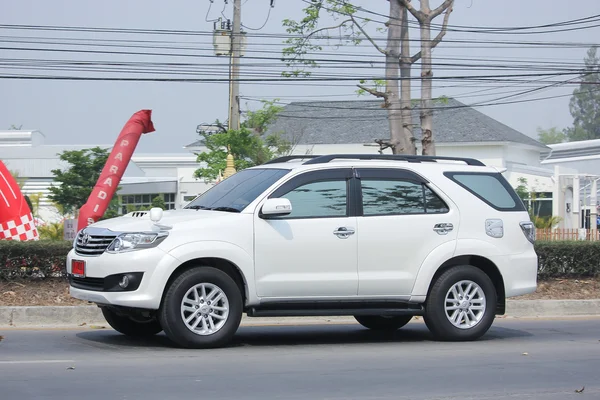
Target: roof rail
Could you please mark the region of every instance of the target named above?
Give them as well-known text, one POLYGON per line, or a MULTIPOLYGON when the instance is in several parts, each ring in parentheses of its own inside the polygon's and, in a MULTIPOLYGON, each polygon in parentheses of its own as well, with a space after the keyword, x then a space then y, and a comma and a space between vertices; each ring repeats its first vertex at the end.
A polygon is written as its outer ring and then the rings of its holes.
POLYGON ((263 164, 270 164, 287 162, 292 160, 301 159, 313 159, 322 156, 314 155, 291 155, 287 156, 282 156, 271 160, 263 164))
POLYGON ((424 162, 451 161, 460 161, 472 166, 485 166, 485 164, 478 160, 470 158, 455 157, 437 156, 400 155, 380 154, 332 154, 327 155, 311 157, 311 160, 304 162, 305 165, 327 163, 336 159, 348 159, 371 160, 384 160, 405 161, 417 163, 424 162))

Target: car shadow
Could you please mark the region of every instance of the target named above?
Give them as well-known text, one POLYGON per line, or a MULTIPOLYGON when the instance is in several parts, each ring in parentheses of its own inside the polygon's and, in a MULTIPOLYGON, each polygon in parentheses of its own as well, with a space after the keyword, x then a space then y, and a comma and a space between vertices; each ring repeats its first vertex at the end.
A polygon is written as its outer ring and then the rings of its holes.
MULTIPOLYGON (((287 325, 257 326, 241 326, 232 340, 225 348, 232 348, 249 346, 254 347, 295 346, 339 345, 389 343, 440 343, 433 339, 432 335, 422 322, 412 322, 396 332, 382 332, 369 330, 357 324, 339 324, 291 326, 287 325)), ((176 350, 177 346, 167 338, 164 333, 146 338, 130 338, 111 329, 80 331, 76 336, 81 339, 99 345, 96 347, 152 348, 156 349, 165 348, 176 350)), ((492 326, 488 333, 475 342, 480 342, 511 339, 532 336, 529 332, 497 326, 492 326)))

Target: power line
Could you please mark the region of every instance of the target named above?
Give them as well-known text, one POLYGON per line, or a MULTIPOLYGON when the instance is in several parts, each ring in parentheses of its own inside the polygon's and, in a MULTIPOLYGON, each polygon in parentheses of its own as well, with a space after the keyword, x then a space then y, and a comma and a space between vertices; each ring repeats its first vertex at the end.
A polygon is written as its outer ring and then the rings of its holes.
MULTIPOLYGON (((528 27, 506 28, 501 28, 479 29, 466 26, 465 29, 458 29, 449 24, 446 31, 466 33, 505 34, 509 32, 512 34, 530 34, 553 33, 563 32, 577 30, 588 29, 600 26, 600 25, 589 26, 576 28, 558 29, 548 31, 534 32, 519 32, 519 30, 534 29, 540 27, 532 26, 528 27)), ((582 18, 575 20, 560 22, 546 25, 545 27, 555 27, 583 23, 596 22, 600 21, 600 15, 594 15, 594 16, 582 18)), ((387 15, 374 12, 365 9, 361 7, 355 7, 357 10, 361 10, 373 14, 394 20, 400 20, 397 18, 391 18, 387 15)), ((387 22, 353 15, 354 18, 368 22, 372 21, 381 24, 387 24, 387 22)), ((338 13, 336 10, 326 6, 321 1, 320 8, 321 8, 334 13, 338 13)), ((442 28, 440 24, 430 23, 430 26, 442 28)), ((305 3, 312 5, 314 5, 314 3, 308 0, 301 0, 305 3)), ((409 24, 418 25, 416 21, 409 20, 409 24)), ((350 15, 345 13, 339 13, 342 15, 350 15)), ((338 4, 345 4, 341 3, 338 0, 338 4)))
MULTIPOLYGON (((447 27, 453 29, 465 29, 483 31, 495 31, 508 32, 522 30, 528 30, 561 26, 584 23, 589 22, 590 19, 595 21, 600 19, 600 14, 595 14, 595 15, 569 20, 540 25, 523 26, 503 27, 477 26, 467 26, 463 25, 447 24, 447 27)), ((388 15, 379 13, 366 9, 361 6, 355 6, 356 10, 394 20, 401 20, 388 15)), ((431 23, 431 27, 437 27, 441 28, 442 24, 431 23)), ((343 5, 344 3, 336 0, 337 3, 343 5)), ((415 21, 408 21, 417 24, 419 24, 415 21)), ((307 1, 303 0, 305 3, 309 3, 307 1)))
POLYGON ((260 28, 252 28, 243 24, 241 25, 245 28, 250 29, 248 30, 258 31, 262 30, 265 27, 269 20, 270 19, 271 11, 273 7, 273 5, 271 5, 268 10, 267 16, 265 21, 260 28))

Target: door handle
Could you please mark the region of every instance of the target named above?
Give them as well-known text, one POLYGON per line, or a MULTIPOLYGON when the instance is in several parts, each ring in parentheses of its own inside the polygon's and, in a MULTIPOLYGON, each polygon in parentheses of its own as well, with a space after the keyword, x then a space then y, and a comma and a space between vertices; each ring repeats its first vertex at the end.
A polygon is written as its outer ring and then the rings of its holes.
POLYGON ((433 230, 439 234, 441 235, 445 235, 449 233, 449 232, 453 230, 453 224, 449 223, 439 223, 434 226, 433 230))
POLYGON ((337 228, 333 233, 335 235, 339 238, 344 239, 349 237, 349 236, 354 234, 355 232, 352 228, 340 227, 341 228, 337 228))

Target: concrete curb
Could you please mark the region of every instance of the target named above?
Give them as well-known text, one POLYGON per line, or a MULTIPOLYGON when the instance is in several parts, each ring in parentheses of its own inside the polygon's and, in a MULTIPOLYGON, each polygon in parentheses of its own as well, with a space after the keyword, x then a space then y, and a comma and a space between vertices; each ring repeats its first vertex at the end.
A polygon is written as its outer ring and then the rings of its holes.
MULTIPOLYGON (((0 307, 0 328, 50 328, 88 326, 98 325, 108 327, 97 305, 91 306, 61 306, 57 307, 49 306, 0 307)), ((507 300, 507 311, 504 318, 540 318, 590 316, 600 316, 600 299, 592 300, 507 300)), ((263 325, 299 325, 337 323, 355 323, 354 319, 348 316, 334 317, 302 317, 252 318, 244 315, 242 319, 242 326, 263 325)))

